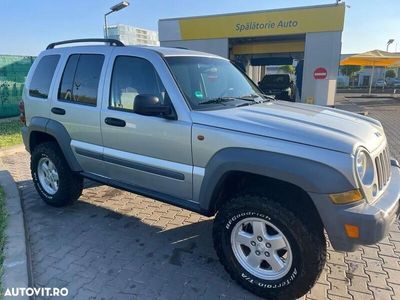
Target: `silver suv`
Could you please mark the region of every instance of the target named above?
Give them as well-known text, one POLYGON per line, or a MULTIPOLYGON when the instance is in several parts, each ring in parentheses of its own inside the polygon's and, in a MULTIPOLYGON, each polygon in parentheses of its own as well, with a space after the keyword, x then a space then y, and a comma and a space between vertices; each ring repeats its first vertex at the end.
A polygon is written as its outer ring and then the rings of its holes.
POLYGON ((400 170, 398 162, 390 158, 386 137, 380 122, 364 116, 325 107, 277 101, 266 97, 249 78, 226 59, 214 55, 181 49, 125 46, 117 40, 90 39, 59 42, 50 45, 35 61, 26 80, 22 118, 26 120, 23 136, 26 147, 31 154, 31 172, 36 189, 45 202, 56 207, 71 204, 80 197, 85 178, 150 197, 209 216, 215 215, 213 238, 216 252, 227 271, 243 287, 260 296, 268 298, 296 298, 305 294, 316 282, 326 262, 325 230, 333 247, 339 251, 354 251, 359 245, 373 244, 384 238, 399 212, 400 170), (104 41, 109 45, 54 47, 63 43, 104 41))

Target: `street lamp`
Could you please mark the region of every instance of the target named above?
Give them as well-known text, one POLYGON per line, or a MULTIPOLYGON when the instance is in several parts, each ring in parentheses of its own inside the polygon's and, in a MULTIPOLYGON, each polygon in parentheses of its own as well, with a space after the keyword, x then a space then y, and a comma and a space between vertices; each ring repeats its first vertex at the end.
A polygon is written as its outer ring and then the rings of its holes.
POLYGON ((129 6, 129 2, 127 1, 123 1, 111 7, 109 12, 104 15, 105 34, 105 38, 108 38, 108 33, 107 16, 110 14, 114 12, 116 12, 129 6))
POLYGON ((389 45, 390 45, 396 40, 392 39, 389 39, 387 43, 386 53, 387 52, 388 52, 389 45))

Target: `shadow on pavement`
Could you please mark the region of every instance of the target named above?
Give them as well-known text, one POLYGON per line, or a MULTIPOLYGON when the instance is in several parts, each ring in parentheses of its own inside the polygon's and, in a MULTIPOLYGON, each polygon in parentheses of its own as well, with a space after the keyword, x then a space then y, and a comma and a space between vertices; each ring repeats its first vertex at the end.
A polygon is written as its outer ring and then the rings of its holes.
POLYGON ((165 299, 198 298, 215 299, 224 296, 237 299, 255 297, 233 282, 218 261, 212 245, 212 219, 183 225, 179 223, 183 215, 195 214, 181 209, 108 187, 98 185, 89 181, 85 183, 86 189, 77 204, 63 208, 56 208, 48 206, 40 199, 34 188, 31 180, 17 182, 23 201, 32 261, 34 285, 48 287, 68 287, 71 298, 81 299, 93 297, 122 299, 136 297, 150 299, 161 298, 165 299), (165 229, 157 225, 161 217, 164 221, 170 219, 165 229))

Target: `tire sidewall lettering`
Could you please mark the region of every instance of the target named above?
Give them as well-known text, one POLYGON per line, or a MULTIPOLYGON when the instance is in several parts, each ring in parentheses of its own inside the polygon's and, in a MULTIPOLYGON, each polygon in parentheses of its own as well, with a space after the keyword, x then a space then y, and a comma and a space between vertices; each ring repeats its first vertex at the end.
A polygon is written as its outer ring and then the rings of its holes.
POLYGON ((262 218, 268 221, 271 221, 271 218, 268 216, 264 214, 252 211, 248 211, 250 212, 246 212, 240 213, 230 218, 226 224, 225 227, 228 231, 230 229, 231 225, 235 223, 235 221, 240 219, 243 217, 257 217, 262 218))

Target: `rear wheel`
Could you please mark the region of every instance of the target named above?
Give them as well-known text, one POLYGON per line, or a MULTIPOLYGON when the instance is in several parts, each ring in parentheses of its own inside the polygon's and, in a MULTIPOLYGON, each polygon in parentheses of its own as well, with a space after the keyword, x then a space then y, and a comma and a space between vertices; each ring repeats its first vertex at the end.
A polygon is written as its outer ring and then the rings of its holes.
POLYGON ((232 278, 245 288, 259 296, 269 299, 292 299, 300 297, 307 293, 316 282, 322 270, 326 260, 326 243, 322 228, 317 223, 313 224, 309 220, 305 220, 293 210, 280 204, 278 200, 265 196, 252 196, 248 195, 235 198, 226 203, 219 211, 215 219, 213 234, 214 245, 221 262, 232 278))
POLYGON ((43 200, 48 204, 54 206, 59 207, 71 204, 79 198, 82 192, 83 186, 83 178, 78 174, 71 171, 58 145, 54 142, 46 142, 35 147, 31 155, 31 172, 34 184, 37 191, 43 200))

